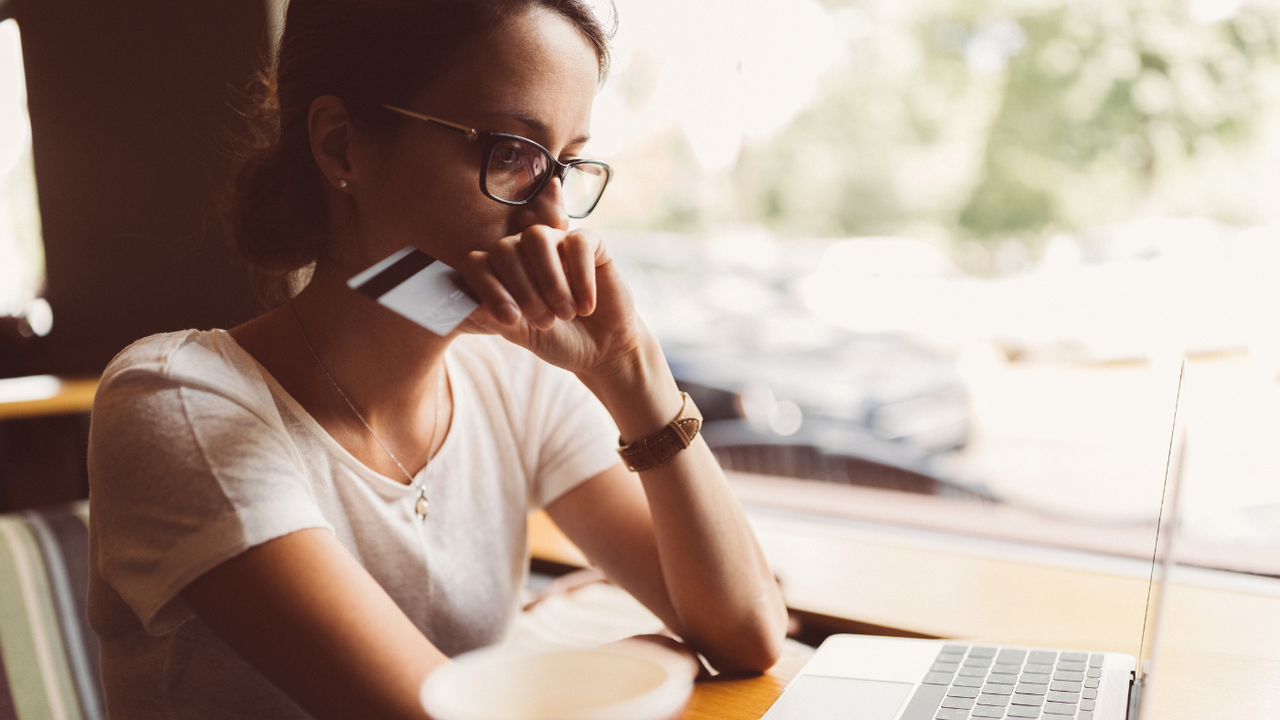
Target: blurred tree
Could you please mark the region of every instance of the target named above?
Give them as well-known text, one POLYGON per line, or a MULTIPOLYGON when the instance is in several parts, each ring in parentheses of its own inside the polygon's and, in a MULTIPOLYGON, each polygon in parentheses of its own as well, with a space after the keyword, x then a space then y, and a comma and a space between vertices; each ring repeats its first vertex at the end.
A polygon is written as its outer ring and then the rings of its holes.
POLYGON ((1278 76, 1277 8, 1254 4, 1137 0, 1070 2, 1063 0, 974 0, 855 3, 826 0, 835 22, 863 29, 848 34, 848 61, 830 72, 812 106, 769 142, 745 150, 736 175, 744 213, 781 232, 810 235, 859 235, 933 229, 941 236, 996 242, 1012 237, 1024 240, 1124 220, 1144 211, 1195 212, 1238 221, 1239 208, 1228 203, 1178 206, 1179 198, 1197 195, 1178 186, 1162 201, 1161 185, 1210 184, 1211 178, 1185 179, 1198 157, 1253 143, 1261 113, 1276 102, 1266 82, 1278 76))
POLYGON ((983 178, 958 216, 960 227, 980 237, 1039 231, 1055 226, 1071 229, 1114 221, 1131 209, 1144 207, 1165 171, 1220 143, 1230 143, 1250 137, 1263 99, 1253 71, 1276 62, 1275 24, 1258 10, 1245 11, 1230 22, 1198 23, 1183 3, 1134 0, 1108 3, 1068 3, 1056 9, 1016 17, 1026 36, 1026 47, 1008 60, 1006 89, 990 132, 984 159, 983 178), (1076 196, 1101 191, 1116 193, 1106 198, 1076 196))

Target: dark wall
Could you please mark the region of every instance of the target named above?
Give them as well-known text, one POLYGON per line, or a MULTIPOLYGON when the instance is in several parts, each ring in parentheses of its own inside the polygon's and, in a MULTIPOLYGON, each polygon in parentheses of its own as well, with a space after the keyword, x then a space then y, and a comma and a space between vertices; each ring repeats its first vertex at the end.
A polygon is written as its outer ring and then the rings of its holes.
POLYGON ((0 339, 0 376, 42 373, 94 375, 125 345, 149 334, 186 328, 230 327, 257 313, 244 269, 209 222, 212 191, 225 166, 226 128, 235 126, 234 89, 243 87, 260 52, 265 21, 264 0, 9 0, 0 11, 18 20, 23 41, 36 170, 48 264, 46 296, 54 310, 54 328, 48 337, 26 340, 0 339))

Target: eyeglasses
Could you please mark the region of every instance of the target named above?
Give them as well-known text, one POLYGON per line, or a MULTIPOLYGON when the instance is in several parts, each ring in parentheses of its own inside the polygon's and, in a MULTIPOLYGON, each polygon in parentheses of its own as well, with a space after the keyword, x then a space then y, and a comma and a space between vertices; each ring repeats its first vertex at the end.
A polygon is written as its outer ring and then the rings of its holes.
POLYGON ((579 219, 587 217, 598 203, 611 176, 611 168, 603 162, 579 159, 562 164, 547 150, 536 142, 516 135, 497 132, 484 132, 390 105, 382 105, 387 109, 464 135, 468 141, 480 142, 483 149, 479 182, 483 195, 503 204, 522 205, 531 202, 553 177, 561 179, 566 211, 569 217, 579 219))

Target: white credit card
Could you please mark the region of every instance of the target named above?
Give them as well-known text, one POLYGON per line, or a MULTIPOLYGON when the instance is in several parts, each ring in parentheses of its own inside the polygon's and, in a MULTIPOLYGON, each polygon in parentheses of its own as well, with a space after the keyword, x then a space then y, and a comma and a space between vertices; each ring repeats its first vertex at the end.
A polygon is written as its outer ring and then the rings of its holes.
POLYGON ((466 293, 460 274, 443 263, 412 247, 406 247, 348 280, 348 286, 440 336, 447 335, 480 305, 466 293))

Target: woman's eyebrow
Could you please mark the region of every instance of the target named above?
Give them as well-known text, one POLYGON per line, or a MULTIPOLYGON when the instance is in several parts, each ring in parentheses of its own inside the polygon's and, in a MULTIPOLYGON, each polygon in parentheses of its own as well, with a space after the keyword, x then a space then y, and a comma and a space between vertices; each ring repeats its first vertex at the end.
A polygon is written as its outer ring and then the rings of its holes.
MULTIPOLYGON (((494 117, 500 117, 514 120, 524 125, 536 133, 544 137, 551 135, 551 129, 547 124, 538 118, 520 111, 496 111, 488 114, 494 117)), ((590 139, 590 134, 582 134, 569 141, 565 146, 585 145, 590 139)))

